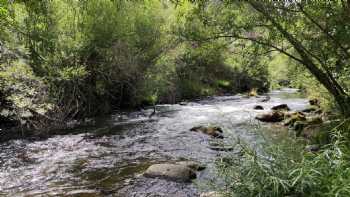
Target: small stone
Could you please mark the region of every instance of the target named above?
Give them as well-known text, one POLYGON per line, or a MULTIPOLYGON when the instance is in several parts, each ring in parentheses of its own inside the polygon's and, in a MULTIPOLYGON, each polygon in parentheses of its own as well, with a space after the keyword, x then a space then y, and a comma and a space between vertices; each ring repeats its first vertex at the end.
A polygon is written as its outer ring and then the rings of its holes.
POLYGON ((309 102, 310 105, 316 106, 320 106, 320 101, 318 99, 314 98, 315 99, 310 99, 309 102))
POLYGON ((254 110, 264 110, 264 107, 260 105, 256 105, 255 107, 254 105, 254 110))

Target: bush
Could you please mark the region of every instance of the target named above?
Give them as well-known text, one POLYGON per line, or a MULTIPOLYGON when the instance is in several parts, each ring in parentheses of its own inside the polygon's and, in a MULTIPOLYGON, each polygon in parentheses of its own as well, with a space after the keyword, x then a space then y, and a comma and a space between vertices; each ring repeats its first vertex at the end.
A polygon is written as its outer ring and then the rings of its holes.
MULTIPOLYGON (((259 151, 241 143, 238 144, 241 150, 242 155, 234 155, 223 158, 217 162, 218 173, 224 182, 221 192, 226 196, 264 196, 268 197, 275 196, 313 196, 317 197, 328 196, 350 196, 350 147, 349 138, 344 136, 338 131, 333 131, 333 140, 331 144, 323 146, 322 150, 317 153, 313 153, 304 151, 304 146, 296 139, 289 140, 273 145, 266 143, 259 151)), ((349 133, 349 119, 343 125, 341 130, 349 133)))
POLYGON ((0 92, 2 93, 1 97, 0 104, 2 108, 0 112, 0 118, 9 122, 17 122, 28 127, 32 127, 36 128, 38 126, 33 120, 38 116, 44 116, 48 111, 52 110, 54 106, 50 103, 48 99, 47 88, 42 79, 35 76, 30 66, 23 62, 19 61, 12 61, 9 63, 5 63, 0 65, 0 92))

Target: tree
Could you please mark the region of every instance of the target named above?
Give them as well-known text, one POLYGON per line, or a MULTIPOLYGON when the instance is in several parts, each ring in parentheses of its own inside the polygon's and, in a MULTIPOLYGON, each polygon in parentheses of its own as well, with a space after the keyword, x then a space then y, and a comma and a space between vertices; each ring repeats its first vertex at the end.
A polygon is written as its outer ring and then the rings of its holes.
POLYGON ((220 1, 197 1, 197 14, 201 16, 202 22, 208 26, 217 28, 214 34, 205 39, 213 39, 224 38, 237 44, 241 42, 252 42, 266 48, 266 50, 273 50, 283 54, 296 61, 303 66, 332 94, 342 113, 345 117, 350 117, 350 103, 349 88, 346 82, 349 79, 345 77, 349 72, 350 54, 349 56, 350 40, 349 11, 350 5, 349 1, 252 1, 245 1, 224 0, 220 1))

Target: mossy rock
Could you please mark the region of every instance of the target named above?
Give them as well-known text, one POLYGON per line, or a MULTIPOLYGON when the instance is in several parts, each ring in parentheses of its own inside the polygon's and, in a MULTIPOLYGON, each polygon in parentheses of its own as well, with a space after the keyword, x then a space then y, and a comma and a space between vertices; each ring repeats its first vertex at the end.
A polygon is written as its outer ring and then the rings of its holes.
POLYGON ((258 120, 262 121, 263 122, 282 122, 280 121, 284 120, 284 113, 279 111, 275 111, 271 112, 257 115, 255 118, 258 120))
POLYGON ((300 121, 306 121, 306 115, 301 112, 292 112, 294 113, 285 114, 285 121, 284 119, 283 125, 288 126, 293 125, 295 122, 300 121))

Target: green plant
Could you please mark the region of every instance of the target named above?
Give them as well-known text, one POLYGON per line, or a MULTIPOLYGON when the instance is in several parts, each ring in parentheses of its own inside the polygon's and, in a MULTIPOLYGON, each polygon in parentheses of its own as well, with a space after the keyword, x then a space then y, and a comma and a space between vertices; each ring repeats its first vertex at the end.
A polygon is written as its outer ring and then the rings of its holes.
POLYGON ((236 145, 241 149, 241 154, 237 154, 226 157, 217 162, 218 173, 224 181, 221 192, 227 196, 264 196, 268 197, 275 196, 302 196, 327 197, 332 196, 337 197, 350 195, 350 147, 349 138, 342 135, 343 132, 349 130, 349 119, 347 123, 343 123, 342 129, 333 131, 333 143, 323 146, 320 152, 315 153, 309 152, 304 150, 304 145, 297 139, 291 139, 274 145, 266 143, 257 150, 241 142, 236 145))

